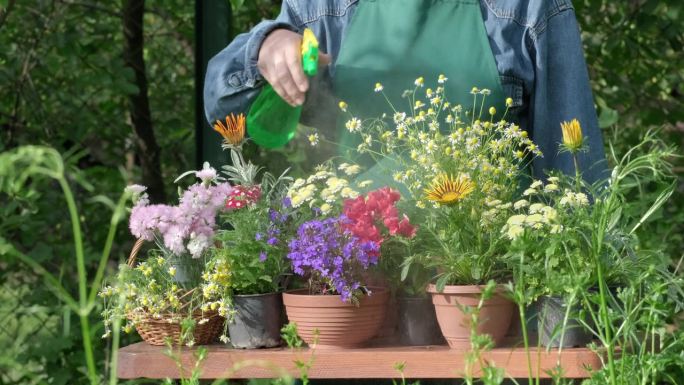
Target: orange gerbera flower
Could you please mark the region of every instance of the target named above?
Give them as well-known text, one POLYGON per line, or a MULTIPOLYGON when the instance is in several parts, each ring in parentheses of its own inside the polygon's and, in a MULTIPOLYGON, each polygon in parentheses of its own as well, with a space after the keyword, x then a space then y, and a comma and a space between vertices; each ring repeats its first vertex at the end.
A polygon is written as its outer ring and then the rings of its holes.
POLYGON ((242 113, 236 115, 232 113, 225 117, 225 124, 219 120, 217 120, 213 127, 224 139, 227 144, 234 146, 240 146, 244 140, 245 132, 245 115, 242 113))

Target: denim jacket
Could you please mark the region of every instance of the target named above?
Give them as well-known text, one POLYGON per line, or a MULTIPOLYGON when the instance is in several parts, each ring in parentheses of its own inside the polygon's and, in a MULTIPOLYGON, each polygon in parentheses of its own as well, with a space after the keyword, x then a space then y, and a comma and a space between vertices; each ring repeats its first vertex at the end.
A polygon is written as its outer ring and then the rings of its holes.
MULTIPOLYGON (((574 175, 573 162, 567 153, 559 154, 558 146, 563 138, 559 123, 577 118, 580 122, 589 147, 589 152, 580 154, 579 161, 585 180, 593 182, 605 176, 606 168, 604 149, 593 100, 576 17, 570 0, 479 0, 484 21, 505 94, 513 99, 512 111, 518 122, 540 148, 544 156, 535 160, 533 168, 534 177, 543 178, 545 170, 553 169, 574 175)), ((332 55, 333 63, 329 69, 329 75, 334 77, 334 61, 340 50, 346 28, 349 24, 359 0, 284 0, 281 12, 275 20, 264 20, 248 32, 238 35, 232 43, 209 61, 204 88, 205 114, 210 123, 232 112, 246 112, 264 81, 256 65, 261 44, 268 33, 280 27, 301 33, 306 26, 312 29, 319 40, 321 51, 332 55)))

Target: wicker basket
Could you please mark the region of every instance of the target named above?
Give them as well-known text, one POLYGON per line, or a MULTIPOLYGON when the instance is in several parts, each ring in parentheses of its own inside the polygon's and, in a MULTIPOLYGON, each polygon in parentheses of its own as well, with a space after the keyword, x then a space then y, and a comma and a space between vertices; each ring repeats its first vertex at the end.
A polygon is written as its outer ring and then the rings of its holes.
MULTIPOLYGON (((143 340, 151 345, 166 345, 168 341, 173 345, 177 345, 181 343, 181 319, 185 317, 170 313, 162 314, 161 318, 155 318, 150 314, 145 312, 129 313, 127 318, 135 323, 136 330, 143 340)), ((195 345, 205 345, 214 342, 223 329, 225 319, 219 315, 217 311, 196 311, 192 316, 195 322, 195 326, 193 332, 193 340, 195 345)), ((134 267, 138 253, 144 242, 143 240, 137 240, 128 259, 128 266, 134 267)), ((185 294, 184 296, 190 295, 194 289, 185 294)))

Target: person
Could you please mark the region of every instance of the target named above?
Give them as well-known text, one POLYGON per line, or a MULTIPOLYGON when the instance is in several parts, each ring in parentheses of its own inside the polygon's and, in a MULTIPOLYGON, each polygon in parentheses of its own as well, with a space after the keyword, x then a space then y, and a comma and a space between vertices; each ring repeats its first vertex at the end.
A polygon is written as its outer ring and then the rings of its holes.
POLYGON ((264 82, 270 83, 281 97, 293 106, 304 104, 311 83, 302 71, 299 48, 302 30, 311 28, 321 44, 321 63, 327 66, 327 74, 337 99, 359 107, 359 114, 372 118, 384 108, 371 100, 373 85, 380 82, 388 95, 398 95, 420 75, 426 80, 448 78, 445 88, 452 105, 473 103, 469 92, 473 86, 491 90, 486 103, 502 107, 508 98, 513 119, 527 132, 545 156, 534 160, 533 175, 544 179, 545 172, 552 169, 573 173, 573 163, 568 153, 558 153, 558 144, 562 141, 561 122, 579 119, 589 151, 580 154, 579 161, 585 181, 593 182, 606 176, 605 154, 574 9, 570 0, 449 0, 441 1, 417 0, 284 0, 280 14, 275 20, 264 20, 251 30, 236 37, 232 43, 209 61, 204 90, 205 114, 210 123, 224 118, 229 113, 247 112, 264 82))

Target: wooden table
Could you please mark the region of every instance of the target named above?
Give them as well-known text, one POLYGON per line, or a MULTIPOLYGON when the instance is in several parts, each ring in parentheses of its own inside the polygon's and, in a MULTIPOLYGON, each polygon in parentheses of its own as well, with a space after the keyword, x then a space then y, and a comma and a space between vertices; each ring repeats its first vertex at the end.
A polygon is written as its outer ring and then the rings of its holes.
MULTIPOLYGON (((404 375, 408 378, 462 378, 464 371, 464 360, 466 352, 451 350, 446 346, 402 347, 391 346, 338 350, 311 350, 306 348, 297 351, 284 348, 252 350, 235 350, 222 345, 209 345, 207 358, 203 361, 201 379, 224 378, 242 379, 249 378, 274 378, 285 372, 297 378, 298 372, 294 360, 308 361, 313 356, 313 364, 309 372, 310 378, 329 379, 374 378, 399 378, 399 373, 395 368, 396 364, 404 363, 404 375)), ((118 376, 123 379, 142 378, 179 378, 179 371, 175 362, 165 354, 168 348, 152 346, 142 342, 122 348, 119 353, 118 376)), ((601 365, 598 355, 586 348, 565 349, 559 354, 555 349, 549 352, 532 348, 531 357, 533 372, 541 378, 549 378, 548 372, 560 362, 566 378, 588 378, 587 368, 598 369, 601 365)), ((500 347, 484 354, 484 358, 493 365, 505 369, 507 377, 528 378, 528 365, 525 350, 519 347, 500 347)), ((190 374, 195 362, 195 348, 183 348, 179 350, 186 377, 190 374)))

